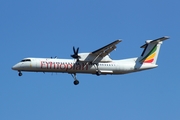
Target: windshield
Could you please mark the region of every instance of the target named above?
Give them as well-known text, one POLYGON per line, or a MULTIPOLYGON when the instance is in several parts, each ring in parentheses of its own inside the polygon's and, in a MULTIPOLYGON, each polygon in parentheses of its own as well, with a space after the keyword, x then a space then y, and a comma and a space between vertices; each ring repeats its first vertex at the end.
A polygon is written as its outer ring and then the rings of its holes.
POLYGON ((24 62, 31 61, 31 59, 24 59, 19 62, 24 62))

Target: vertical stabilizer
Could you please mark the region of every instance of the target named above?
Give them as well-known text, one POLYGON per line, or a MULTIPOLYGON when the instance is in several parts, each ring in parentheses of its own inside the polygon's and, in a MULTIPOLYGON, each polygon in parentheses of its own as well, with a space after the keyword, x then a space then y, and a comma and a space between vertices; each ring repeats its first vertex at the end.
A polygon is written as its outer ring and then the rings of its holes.
POLYGON ((147 63, 156 64, 156 63, 160 49, 161 45, 164 40, 169 39, 169 37, 165 36, 166 37, 162 37, 154 40, 147 40, 145 44, 142 46, 140 47, 143 48, 144 48, 144 50, 141 55, 138 59, 141 64, 147 63))

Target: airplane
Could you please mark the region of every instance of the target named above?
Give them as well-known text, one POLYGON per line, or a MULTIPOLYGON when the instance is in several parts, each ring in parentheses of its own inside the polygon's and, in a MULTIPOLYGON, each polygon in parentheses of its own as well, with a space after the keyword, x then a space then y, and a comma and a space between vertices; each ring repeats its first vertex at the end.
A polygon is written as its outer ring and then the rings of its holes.
POLYGON ((76 76, 77 73, 93 74, 98 76, 101 75, 109 75, 107 74, 113 75, 124 74, 146 70, 154 68, 155 68, 159 65, 156 64, 161 45, 163 41, 169 39, 168 35, 163 37, 153 40, 147 40, 143 46, 139 47, 144 49, 142 53, 139 57, 124 59, 118 60, 114 60, 110 58, 109 54, 115 49, 116 49, 116 45, 121 42, 123 41, 121 40, 116 40, 113 42, 101 48, 89 53, 79 53, 79 47, 76 49, 74 46, 73 49, 74 54, 70 56, 73 58, 71 59, 58 59, 57 57, 53 58, 35 58, 31 57, 25 58, 18 63, 13 66, 12 69, 18 71, 18 75, 22 77, 22 72, 26 71, 27 72, 41 72, 45 73, 46 72, 67 73, 71 74, 74 80, 73 84, 78 86, 79 82, 76 76))

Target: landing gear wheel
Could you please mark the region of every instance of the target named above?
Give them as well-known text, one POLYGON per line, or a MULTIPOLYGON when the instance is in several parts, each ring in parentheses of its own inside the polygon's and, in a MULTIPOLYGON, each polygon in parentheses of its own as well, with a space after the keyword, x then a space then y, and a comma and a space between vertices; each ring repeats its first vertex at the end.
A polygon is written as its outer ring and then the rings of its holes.
POLYGON ((101 73, 102 72, 98 71, 96 73, 97 76, 101 75, 101 73))
POLYGON ((20 72, 17 74, 20 76, 22 76, 22 73, 20 72))
POLYGON ((79 83, 78 79, 77 81, 76 79, 74 82, 74 85, 78 85, 79 83))

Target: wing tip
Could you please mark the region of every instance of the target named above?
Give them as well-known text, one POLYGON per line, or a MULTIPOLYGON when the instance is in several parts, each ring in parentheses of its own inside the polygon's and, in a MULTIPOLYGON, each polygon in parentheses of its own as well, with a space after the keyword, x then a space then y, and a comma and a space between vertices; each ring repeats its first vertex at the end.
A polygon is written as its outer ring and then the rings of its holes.
POLYGON ((171 37, 167 36, 164 36, 165 39, 169 39, 171 37))
POLYGON ((118 39, 114 42, 118 42, 118 43, 123 41, 120 39, 118 39))

